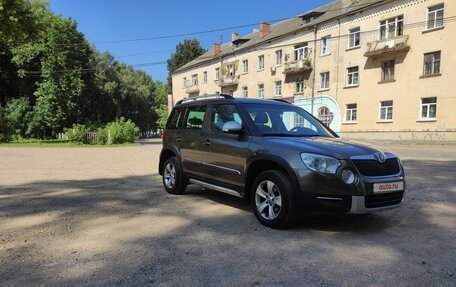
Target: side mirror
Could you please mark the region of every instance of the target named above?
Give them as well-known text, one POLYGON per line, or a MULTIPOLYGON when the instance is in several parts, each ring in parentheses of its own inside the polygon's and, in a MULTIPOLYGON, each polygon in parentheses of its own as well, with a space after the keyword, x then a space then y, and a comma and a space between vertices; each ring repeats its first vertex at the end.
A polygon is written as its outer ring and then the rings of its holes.
POLYGON ((224 124, 222 129, 224 133, 238 134, 242 131, 242 127, 238 122, 234 121, 229 121, 224 124))

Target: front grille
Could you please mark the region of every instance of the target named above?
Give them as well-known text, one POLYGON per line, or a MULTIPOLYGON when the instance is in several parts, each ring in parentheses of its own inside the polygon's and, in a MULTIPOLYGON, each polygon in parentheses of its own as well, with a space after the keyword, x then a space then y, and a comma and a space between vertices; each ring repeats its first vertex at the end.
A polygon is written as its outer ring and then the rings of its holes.
POLYGON ((399 163, 397 157, 392 159, 387 159, 383 164, 375 160, 353 160, 353 162, 361 174, 365 176, 384 176, 395 175, 399 173, 400 171, 399 163))
POLYGON ((395 192, 379 194, 369 195, 365 196, 365 207, 368 208, 374 208, 390 206, 400 204, 402 200, 404 193, 404 191, 398 191, 400 192, 395 192))

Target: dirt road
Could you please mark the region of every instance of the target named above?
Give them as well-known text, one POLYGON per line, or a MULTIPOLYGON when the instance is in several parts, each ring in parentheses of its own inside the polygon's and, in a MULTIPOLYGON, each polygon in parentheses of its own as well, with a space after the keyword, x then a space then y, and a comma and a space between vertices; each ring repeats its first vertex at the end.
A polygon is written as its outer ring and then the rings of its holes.
POLYGON ((396 286, 454 286, 456 279, 456 146, 392 146, 402 158, 407 171, 409 191, 403 208, 372 215, 354 216, 334 216, 302 213, 297 228, 285 231, 271 230, 260 225, 242 200, 230 196, 193 187, 185 196, 171 196, 164 192, 157 171, 157 157, 162 144, 158 141, 150 141, 140 146, 101 148, 0 148, 0 286, 106 286, 396 286))

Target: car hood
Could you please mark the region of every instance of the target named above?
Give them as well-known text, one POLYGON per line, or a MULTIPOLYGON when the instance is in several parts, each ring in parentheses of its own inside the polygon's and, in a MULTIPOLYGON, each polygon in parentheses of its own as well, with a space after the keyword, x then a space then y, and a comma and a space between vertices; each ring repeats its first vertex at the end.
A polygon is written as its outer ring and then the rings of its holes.
POLYGON ((334 157, 340 159, 348 159, 353 156, 366 155, 370 155, 379 152, 393 154, 392 152, 386 149, 355 141, 347 140, 343 140, 339 138, 315 137, 281 137, 276 139, 281 141, 285 141, 294 148, 298 148, 303 152, 315 153, 334 157))

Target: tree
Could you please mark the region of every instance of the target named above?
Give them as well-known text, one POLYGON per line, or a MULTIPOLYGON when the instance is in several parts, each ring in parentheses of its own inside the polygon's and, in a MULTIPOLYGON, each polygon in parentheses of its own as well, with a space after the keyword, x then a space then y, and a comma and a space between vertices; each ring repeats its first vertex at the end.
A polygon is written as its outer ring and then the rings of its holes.
POLYGON ((172 53, 170 57, 167 61, 167 66, 169 74, 167 79, 168 83, 169 93, 172 93, 172 80, 171 75, 175 70, 193 60, 205 53, 206 51, 200 44, 200 42, 196 39, 191 39, 193 40, 186 39, 183 43, 179 43, 176 47, 176 52, 172 53))
POLYGON ((155 93, 154 91, 155 105, 158 119, 157 119, 156 123, 159 128, 163 128, 165 127, 168 116, 168 86, 165 84, 159 81, 157 81, 156 86, 155 93))

